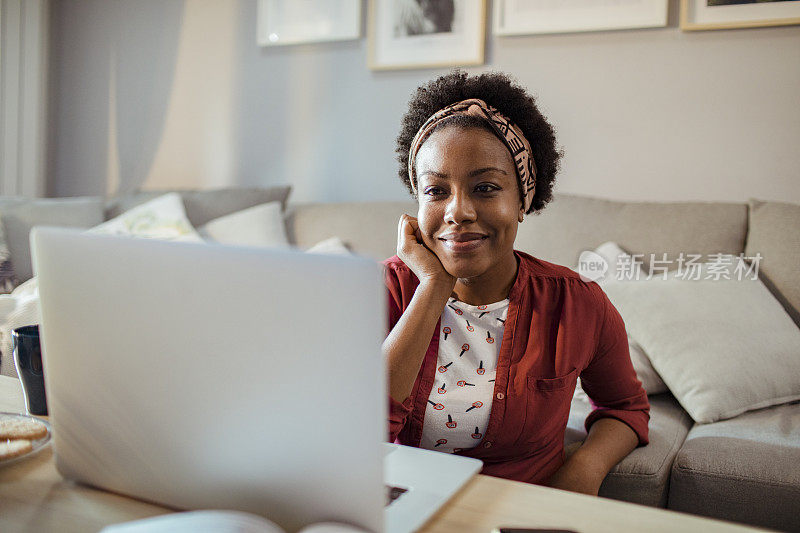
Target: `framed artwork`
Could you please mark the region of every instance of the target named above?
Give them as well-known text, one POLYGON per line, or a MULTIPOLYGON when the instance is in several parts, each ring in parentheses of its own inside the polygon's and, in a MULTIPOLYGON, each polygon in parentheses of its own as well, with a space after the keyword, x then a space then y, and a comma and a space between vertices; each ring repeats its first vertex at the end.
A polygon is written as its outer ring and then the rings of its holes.
POLYGON ((361 37, 361 0, 258 0, 257 11, 257 41, 260 46, 273 46, 332 41, 353 40, 361 37))
POLYGON ((667 23, 668 0, 495 0, 493 30, 495 35, 501 36, 610 30, 653 27, 664 27, 667 23))
POLYGON ((479 65, 484 63, 486 11, 486 0, 370 0, 368 19, 368 64, 371 69, 379 70, 479 65))
POLYGON ((743 28, 800 24, 800 0, 681 0, 680 25, 684 31, 743 28))

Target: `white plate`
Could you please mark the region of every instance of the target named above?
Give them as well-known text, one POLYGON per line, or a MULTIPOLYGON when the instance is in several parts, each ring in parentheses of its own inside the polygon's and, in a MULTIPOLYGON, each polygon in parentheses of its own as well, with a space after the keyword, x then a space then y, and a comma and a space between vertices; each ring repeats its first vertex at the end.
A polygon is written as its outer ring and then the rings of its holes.
POLYGON ((24 414, 5 412, 0 412, 0 418, 7 418, 30 419, 41 423, 45 425, 47 429, 47 433, 43 438, 32 440, 32 450, 24 454, 14 457, 6 459, 0 459, 0 467, 11 464, 29 457, 35 454, 43 448, 48 445, 51 439, 51 427, 49 422, 40 418, 24 414))

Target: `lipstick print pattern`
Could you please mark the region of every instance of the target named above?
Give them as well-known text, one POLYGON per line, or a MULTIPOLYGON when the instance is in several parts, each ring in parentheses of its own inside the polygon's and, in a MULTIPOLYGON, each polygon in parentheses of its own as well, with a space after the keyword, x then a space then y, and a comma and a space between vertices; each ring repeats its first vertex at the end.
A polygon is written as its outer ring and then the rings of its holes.
POLYGON ((504 322, 507 314, 508 300, 487 305, 471 306, 451 297, 443 311, 439 330, 436 381, 429 391, 428 406, 423 417, 423 432, 420 447, 450 453, 473 448, 481 443, 483 439, 493 440, 486 432, 495 394, 494 387, 498 356, 503 340, 504 322))
POLYGON ((467 410, 466 408, 466 412, 468 412, 474 409, 479 408, 483 406, 483 402, 479 401, 475 401, 467 410))
POLYGON ((444 405, 440 403, 437 403, 430 400, 428 400, 428 403, 432 405, 434 409, 439 410, 440 410, 444 409, 444 405))

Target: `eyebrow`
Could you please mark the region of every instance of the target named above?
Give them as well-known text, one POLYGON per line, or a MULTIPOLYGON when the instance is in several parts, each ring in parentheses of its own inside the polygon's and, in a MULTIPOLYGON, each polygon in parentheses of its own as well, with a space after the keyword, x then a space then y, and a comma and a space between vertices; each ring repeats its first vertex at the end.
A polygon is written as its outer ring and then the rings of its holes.
MULTIPOLYGON (((509 175, 506 171, 500 168, 496 167, 483 167, 469 172, 468 177, 474 177, 487 172, 492 172, 492 171, 501 173, 505 175, 509 175)), ((419 174, 420 177, 426 175, 431 175, 438 178, 446 179, 449 176, 445 173, 443 173, 432 170, 426 170, 419 174)))

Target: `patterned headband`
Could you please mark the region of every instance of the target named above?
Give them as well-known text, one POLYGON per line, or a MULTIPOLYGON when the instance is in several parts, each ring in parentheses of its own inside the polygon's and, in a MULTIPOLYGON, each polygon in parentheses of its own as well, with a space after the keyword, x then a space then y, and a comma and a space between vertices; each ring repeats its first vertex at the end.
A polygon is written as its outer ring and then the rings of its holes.
POLYGON ((426 121, 416 134, 411 144, 408 163, 408 170, 412 191, 417 195, 416 180, 414 169, 417 153, 424 142, 442 120, 455 115, 475 116, 486 120, 498 136, 505 144, 509 150, 514 160, 521 190, 524 197, 523 203, 525 213, 530 208, 535 192, 536 168, 530 144, 520 129, 496 109, 479 99, 467 99, 448 106, 435 113, 426 121))

